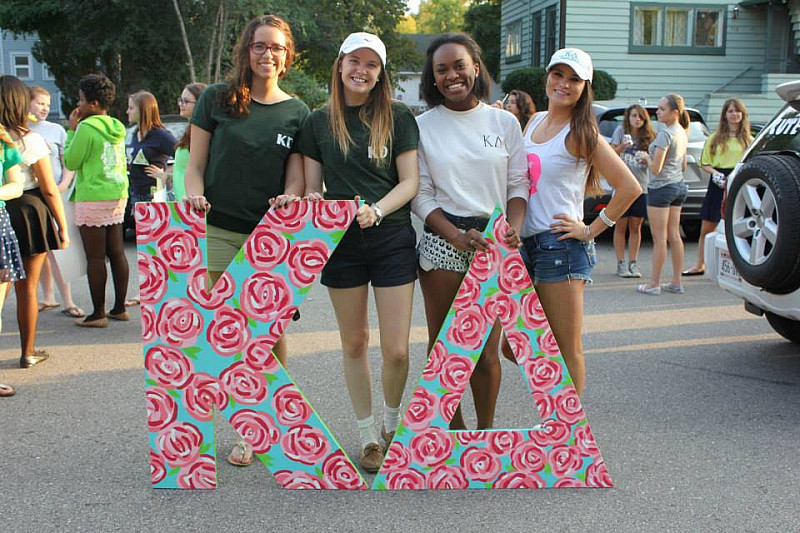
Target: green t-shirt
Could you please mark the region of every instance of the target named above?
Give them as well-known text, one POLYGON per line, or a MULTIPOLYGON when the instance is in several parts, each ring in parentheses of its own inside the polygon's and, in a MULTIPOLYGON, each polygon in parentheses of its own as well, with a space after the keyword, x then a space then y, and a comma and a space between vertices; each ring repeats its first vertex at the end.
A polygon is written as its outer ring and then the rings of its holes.
POLYGON ((207 131, 212 135, 207 166, 204 178, 205 195, 212 206, 207 218, 209 223, 224 229, 240 233, 250 233, 269 208, 268 199, 283 193, 285 182, 285 163, 290 154, 297 151, 294 145, 294 139, 302 128, 309 113, 308 107, 301 101, 293 98, 267 105, 251 101, 249 115, 236 118, 229 116, 220 106, 220 95, 226 84, 213 84, 206 89, 196 104, 191 123, 207 131))
POLYGON ((185 171, 188 165, 190 156, 188 148, 179 148, 175 150, 173 169, 173 175, 172 179, 173 183, 173 190, 176 201, 181 201, 186 196, 185 185, 185 171))
MULTIPOLYGON (((389 193, 398 183, 396 160, 398 155, 418 148, 419 132, 415 118, 409 109, 401 102, 393 102, 393 136, 391 157, 380 167, 370 159, 369 140, 370 129, 359 119, 360 106, 347 108, 345 118, 347 127, 353 141, 346 159, 334 140, 329 126, 327 106, 312 112, 299 139, 298 147, 301 153, 323 164, 323 177, 326 189, 325 198, 329 200, 351 200, 358 194, 368 205, 377 202, 389 193)), ((406 205, 387 216, 381 224, 410 224, 410 204, 406 205)))
MULTIPOLYGON (((14 145, 10 145, 0 140, 0 185, 5 185, 5 172, 12 167, 23 162, 23 157, 14 145)), ((0 208, 5 207, 5 201, 0 199, 0 208)))

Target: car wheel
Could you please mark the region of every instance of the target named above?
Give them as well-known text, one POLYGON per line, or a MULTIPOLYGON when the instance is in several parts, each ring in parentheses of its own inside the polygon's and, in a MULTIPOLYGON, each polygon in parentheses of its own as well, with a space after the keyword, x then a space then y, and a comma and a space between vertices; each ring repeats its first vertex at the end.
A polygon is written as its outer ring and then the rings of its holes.
POLYGON ((728 193, 725 221, 725 231, 730 255, 740 274, 750 284, 776 294, 789 293, 800 287, 800 233, 797 229, 797 222, 800 218, 800 161, 793 156, 781 155, 771 155, 754 158, 744 165, 736 175, 728 193))
POLYGON ((771 327, 779 334, 791 342, 800 344, 800 321, 793 320, 770 312, 766 312, 765 315, 771 327))

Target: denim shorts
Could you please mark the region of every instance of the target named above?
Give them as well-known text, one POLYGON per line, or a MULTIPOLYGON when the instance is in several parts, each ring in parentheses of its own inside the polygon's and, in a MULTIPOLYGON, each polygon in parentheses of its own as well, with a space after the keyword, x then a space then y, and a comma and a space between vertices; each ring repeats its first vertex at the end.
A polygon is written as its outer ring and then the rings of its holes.
POLYGON ((684 181, 676 183, 672 183, 658 188, 648 188, 647 197, 647 205, 653 207, 659 207, 661 208, 675 206, 681 206, 685 203, 688 193, 688 186, 684 181))
POLYGON ((582 280, 591 283, 591 272, 597 261, 595 245, 593 241, 581 241, 574 239, 556 240, 561 234, 545 231, 523 239, 522 255, 530 276, 534 283, 551 283, 569 280, 582 280))

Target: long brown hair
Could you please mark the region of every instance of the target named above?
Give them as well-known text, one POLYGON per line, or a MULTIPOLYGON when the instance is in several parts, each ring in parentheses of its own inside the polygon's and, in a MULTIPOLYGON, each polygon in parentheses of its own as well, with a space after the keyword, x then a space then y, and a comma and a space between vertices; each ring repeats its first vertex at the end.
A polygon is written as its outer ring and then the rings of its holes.
POLYGON ((252 19, 243 30, 233 52, 233 67, 227 78, 227 86, 221 95, 221 104, 224 111, 232 117, 236 118, 249 115, 250 94, 252 82, 252 72, 250 68, 250 47, 255 33, 258 28, 265 25, 271 26, 281 31, 285 37, 286 54, 284 68, 278 77, 284 77, 288 72, 295 54, 295 45, 290 26, 286 21, 276 15, 268 14, 252 19))
MULTIPOLYGON (((392 85, 388 73, 382 64, 376 85, 370 93, 366 102, 359 111, 359 119, 370 131, 369 147, 373 154, 373 159, 377 166, 383 166, 386 162, 384 155, 384 146, 387 150, 387 155, 392 153, 393 115, 391 104, 392 96, 392 85)), ((346 106, 344 94, 344 86, 339 68, 343 59, 347 54, 341 54, 333 63, 331 82, 331 93, 328 104, 328 120, 335 142, 346 159, 352 140, 346 126, 345 115, 346 106)))
POLYGON ((671 109, 678 111, 678 123, 686 130, 688 130, 690 122, 690 118, 688 113, 685 108, 685 103, 683 98, 680 94, 674 93, 670 93, 664 97, 667 101, 671 109))
POLYGON ((165 129, 160 117, 158 103, 154 95, 146 91, 139 91, 130 95, 129 98, 138 109, 139 117, 137 123, 142 139, 151 131, 157 129, 165 129))
MULTIPOLYGON (((192 94, 196 102, 206 88, 206 84, 202 83, 192 83, 185 86, 184 89, 192 94)), ((191 124, 186 129, 181 138, 177 143, 175 147, 176 149, 183 148, 190 149, 191 135, 191 124)))
MULTIPOLYGON (((7 145, 11 148, 15 148, 15 144, 13 140, 8 133, 4 126, 0 123, 0 156, 4 156, 5 146, 3 145, 7 145)), ((4 184, 3 176, 0 174, 0 185, 4 184)))
POLYGON ((536 113, 536 107, 530 95, 526 92, 515 89, 507 94, 516 98, 516 106, 519 112, 519 120, 522 128, 524 129, 532 115, 536 113))
POLYGON ((716 133, 711 141, 710 152, 712 156, 716 155, 719 148, 720 154, 725 152, 727 148, 727 142, 730 137, 731 129, 726 116, 729 106, 733 105, 743 114, 739 129, 735 137, 740 143, 743 149, 747 147, 752 140, 749 118, 747 109, 743 101, 737 98, 729 98, 723 104, 720 116, 719 123, 716 133))
POLYGON ((29 130, 27 126, 30 98, 29 91, 26 85, 16 77, 11 75, 4 75, 0 77, 0 124, 14 137, 21 139, 29 130))
POLYGON ((656 134, 652 125, 649 114, 644 107, 638 104, 634 104, 625 109, 623 120, 623 130, 625 134, 629 134, 635 137, 638 150, 647 151, 651 142, 655 139, 656 134), (643 125, 635 133, 629 119, 632 112, 636 112, 643 122, 643 125))

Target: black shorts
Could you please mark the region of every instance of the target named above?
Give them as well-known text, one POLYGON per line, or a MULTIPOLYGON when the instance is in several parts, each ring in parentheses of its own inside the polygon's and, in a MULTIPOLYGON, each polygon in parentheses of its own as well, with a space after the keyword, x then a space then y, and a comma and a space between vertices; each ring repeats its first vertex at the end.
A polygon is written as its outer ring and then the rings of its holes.
POLYGON ((647 214, 647 194, 643 193, 635 200, 621 218, 630 217, 635 217, 646 218, 647 214))
POLYGON ((417 279, 416 256, 416 234, 411 224, 379 226, 361 229, 356 221, 352 223, 321 273, 321 284, 331 288, 351 288, 360 286, 371 282, 374 287, 393 287, 407 284, 417 279))

